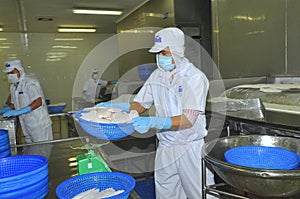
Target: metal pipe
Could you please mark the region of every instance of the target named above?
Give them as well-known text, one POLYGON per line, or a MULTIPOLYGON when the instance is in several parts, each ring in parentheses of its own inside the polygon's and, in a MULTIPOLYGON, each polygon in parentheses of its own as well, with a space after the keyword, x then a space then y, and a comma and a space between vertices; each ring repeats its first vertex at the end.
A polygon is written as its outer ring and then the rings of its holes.
POLYGON ((229 196, 242 199, 248 199, 250 198, 246 197, 235 194, 223 191, 213 188, 212 189, 209 185, 207 188, 208 192, 209 191, 215 192, 221 194, 228 196, 229 196))
POLYGON ((18 0, 17 3, 17 13, 19 26, 21 31, 21 39, 27 53, 28 50, 28 45, 29 45, 27 29, 27 22, 25 13, 25 9, 23 4, 23 0, 18 0))
POLYGON ((70 141, 80 139, 85 137, 72 137, 74 138, 69 138, 54 140, 43 141, 31 143, 17 145, 14 147, 23 147, 36 145, 45 144, 57 143, 59 142, 70 141))

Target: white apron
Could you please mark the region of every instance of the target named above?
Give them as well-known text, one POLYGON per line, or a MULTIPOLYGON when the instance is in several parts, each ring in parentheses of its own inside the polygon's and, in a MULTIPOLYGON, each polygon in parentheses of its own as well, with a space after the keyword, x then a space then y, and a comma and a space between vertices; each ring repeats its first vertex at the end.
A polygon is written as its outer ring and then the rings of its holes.
POLYGON ((20 115, 19 119, 25 139, 27 143, 42 141, 51 140, 53 139, 52 128, 51 126, 52 122, 49 115, 42 90, 38 81, 34 79, 25 76, 25 77, 21 78, 18 85, 12 84, 10 88, 11 96, 11 101, 14 105, 16 110, 23 108, 29 105, 36 99, 40 97, 42 98, 42 105, 36 109, 26 114, 20 115))
MULTIPOLYGON (((204 143, 203 138, 207 135, 206 124, 206 119, 204 114, 209 82, 204 74, 190 63, 186 62, 187 66, 173 74, 156 69, 151 75, 133 101, 139 102, 144 108, 149 109, 154 103, 156 110, 156 115, 162 117, 169 117, 182 115, 184 109, 188 109, 197 110, 201 112, 191 128, 175 131, 162 131, 156 134, 159 140, 159 144, 156 155, 155 164, 155 182, 156 198, 161 199, 165 198, 168 199, 172 198, 177 199, 201 199, 202 181, 201 156, 201 148, 204 143), (169 80, 172 75, 175 75, 172 81, 169 80)), ((214 182, 212 173, 207 171, 207 184, 213 184, 214 182)), ((216 198, 209 196, 207 198, 216 198)))

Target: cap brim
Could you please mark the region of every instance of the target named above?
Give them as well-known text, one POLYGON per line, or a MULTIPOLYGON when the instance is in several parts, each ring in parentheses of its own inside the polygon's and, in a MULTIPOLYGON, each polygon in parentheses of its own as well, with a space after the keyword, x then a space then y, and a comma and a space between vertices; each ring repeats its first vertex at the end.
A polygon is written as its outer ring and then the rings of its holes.
POLYGON ((157 53, 163 50, 166 46, 155 44, 156 45, 152 46, 151 50, 150 48, 149 51, 151 53, 157 53))
POLYGON ((15 67, 10 67, 12 68, 6 68, 2 71, 5 73, 8 73, 12 71, 14 68, 15 67))

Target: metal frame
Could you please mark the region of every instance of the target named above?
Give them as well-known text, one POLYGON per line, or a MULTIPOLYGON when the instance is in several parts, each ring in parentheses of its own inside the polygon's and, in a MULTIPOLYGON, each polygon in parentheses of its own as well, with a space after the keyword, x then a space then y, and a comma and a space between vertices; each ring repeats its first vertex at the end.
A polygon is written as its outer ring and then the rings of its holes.
POLYGON ((228 192, 219 190, 217 188, 222 186, 226 186, 227 184, 224 183, 220 183, 211 185, 207 185, 206 182, 206 169, 207 169, 206 165, 206 161, 203 157, 202 160, 202 199, 207 199, 207 194, 216 195, 220 194, 236 198, 243 199, 250 199, 250 198, 243 196, 228 192))

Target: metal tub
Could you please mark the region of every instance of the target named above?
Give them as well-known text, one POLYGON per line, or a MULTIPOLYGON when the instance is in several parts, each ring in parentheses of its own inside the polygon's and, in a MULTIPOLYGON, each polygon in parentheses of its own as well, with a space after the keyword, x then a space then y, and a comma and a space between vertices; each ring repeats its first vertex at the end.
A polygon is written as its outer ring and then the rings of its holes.
POLYGON ((203 147, 202 156, 206 162, 207 162, 211 165, 213 170, 229 185, 243 191, 263 197, 288 197, 300 193, 300 170, 267 170, 248 168, 226 163, 224 157, 224 152, 232 148, 242 146, 271 146, 284 148, 300 154, 300 139, 285 137, 262 135, 248 135, 246 136, 232 136, 216 139, 206 143, 203 147))

